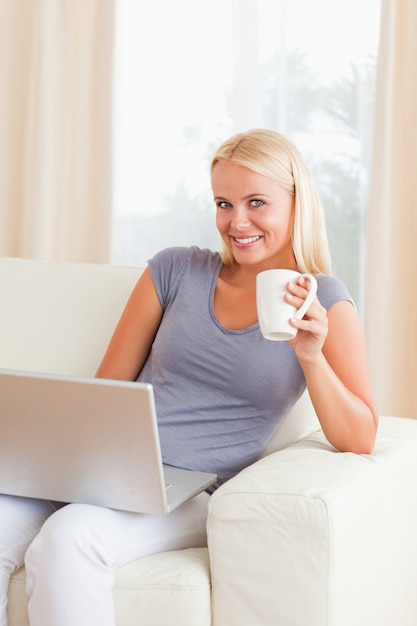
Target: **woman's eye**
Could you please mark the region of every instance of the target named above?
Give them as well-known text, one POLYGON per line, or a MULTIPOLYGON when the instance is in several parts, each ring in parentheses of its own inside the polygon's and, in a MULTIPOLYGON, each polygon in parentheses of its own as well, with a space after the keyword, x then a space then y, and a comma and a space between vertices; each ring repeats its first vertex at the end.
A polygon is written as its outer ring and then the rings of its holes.
POLYGON ((251 206, 258 207, 262 206, 265 203, 261 200, 254 199, 250 201, 251 206))
POLYGON ((225 201, 220 201, 217 203, 217 207, 222 208, 230 208, 231 206, 231 204, 225 201))

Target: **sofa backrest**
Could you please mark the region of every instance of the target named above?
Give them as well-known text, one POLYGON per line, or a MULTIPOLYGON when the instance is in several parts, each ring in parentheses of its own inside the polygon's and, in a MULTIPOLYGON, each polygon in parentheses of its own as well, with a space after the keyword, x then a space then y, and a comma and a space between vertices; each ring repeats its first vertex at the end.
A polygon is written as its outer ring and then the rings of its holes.
POLYGON ((93 376, 102 358, 127 299, 143 268, 76 263, 57 263, 18 259, 2 258, 0 262, 0 367, 70 375, 93 376))
MULTIPOLYGON (((58 263, 10 258, 0 258, 0 368, 4 368, 81 376, 94 376, 103 356, 126 302, 144 268, 140 267, 75 263, 58 263)), ((319 425, 308 395, 304 394, 281 424, 267 448, 266 453, 285 447, 318 429, 319 425)))

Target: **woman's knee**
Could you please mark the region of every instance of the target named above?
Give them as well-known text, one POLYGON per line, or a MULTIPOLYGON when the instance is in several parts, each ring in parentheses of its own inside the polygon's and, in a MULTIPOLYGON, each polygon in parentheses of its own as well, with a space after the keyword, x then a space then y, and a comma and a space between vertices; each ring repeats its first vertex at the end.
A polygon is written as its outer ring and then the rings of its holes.
POLYGON ((38 569, 41 567, 66 568, 80 559, 105 559, 105 546, 100 540, 100 535, 96 531, 96 525, 93 521, 89 521, 90 517, 89 505, 77 504, 72 504, 66 506, 58 511, 47 520, 27 550, 25 562, 28 570, 34 566, 38 569))
MULTIPOLYGON (((101 512, 88 505, 71 504, 58 511, 48 519, 27 551, 25 560, 26 570, 26 592, 29 597, 29 611, 34 623, 59 623, 50 616, 59 611, 68 598, 72 598, 78 616, 83 615, 82 606, 88 606, 92 597, 99 598, 98 602, 107 601, 114 582, 114 573, 105 543, 100 537, 100 520, 106 519, 105 509, 101 512), (94 583, 86 588, 86 580, 94 583)), ((74 618, 71 623, 80 623, 79 619, 74 618)))

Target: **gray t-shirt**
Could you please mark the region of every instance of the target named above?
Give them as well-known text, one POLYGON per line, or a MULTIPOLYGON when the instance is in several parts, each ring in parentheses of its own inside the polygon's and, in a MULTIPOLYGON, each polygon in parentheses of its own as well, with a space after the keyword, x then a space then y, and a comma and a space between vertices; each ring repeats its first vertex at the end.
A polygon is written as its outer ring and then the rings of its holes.
MULTIPOLYGON (((150 382, 154 386, 163 461, 170 466, 218 473, 220 484, 257 459, 280 421, 287 413, 305 389, 305 380, 295 353, 287 342, 274 342, 263 339, 258 323, 242 330, 227 330, 216 318, 213 305, 214 291, 222 263, 219 253, 193 247, 189 248, 169 248, 159 253, 148 263, 164 313, 161 323, 148 358, 138 377, 138 381, 150 382)), ((346 288, 337 278, 323 274, 317 276, 319 301, 327 309, 340 300, 352 300, 346 288)))

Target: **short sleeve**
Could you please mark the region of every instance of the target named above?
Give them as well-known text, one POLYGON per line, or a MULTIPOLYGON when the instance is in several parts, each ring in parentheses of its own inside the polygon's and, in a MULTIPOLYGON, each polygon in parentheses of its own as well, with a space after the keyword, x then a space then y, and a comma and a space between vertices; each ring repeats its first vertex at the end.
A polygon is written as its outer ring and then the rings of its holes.
POLYGON ((351 302, 355 306, 353 299, 344 283, 339 279, 333 276, 324 274, 318 274, 316 277, 318 285, 317 295, 321 304, 328 310, 336 303, 343 300, 351 302))
POLYGON ((173 290, 180 280, 184 268, 187 262, 189 254, 189 249, 180 247, 170 247, 159 252, 147 262, 148 264, 161 305, 165 310, 173 290))

